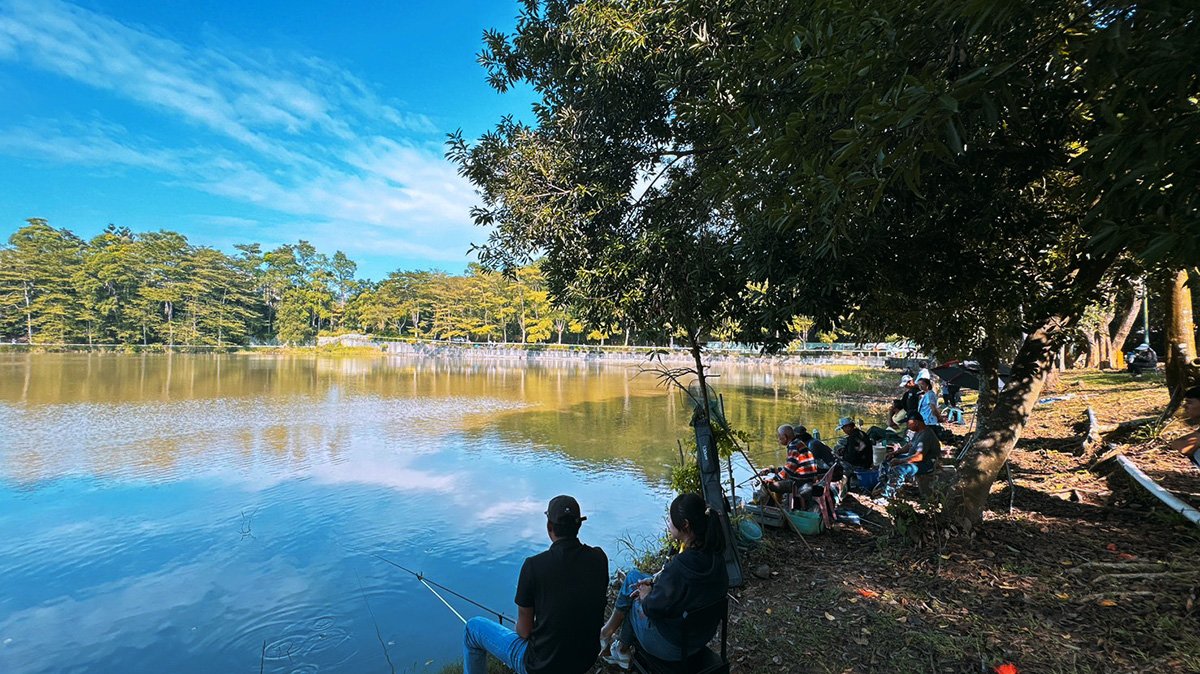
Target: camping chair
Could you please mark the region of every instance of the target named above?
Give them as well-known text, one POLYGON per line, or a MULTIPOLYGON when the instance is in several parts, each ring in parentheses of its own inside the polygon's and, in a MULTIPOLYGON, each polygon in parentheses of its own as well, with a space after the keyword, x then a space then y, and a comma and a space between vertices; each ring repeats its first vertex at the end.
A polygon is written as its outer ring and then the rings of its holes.
POLYGON ((707 606, 690 611, 685 611, 682 617, 682 644, 687 644, 689 633, 703 628, 715 620, 719 620, 721 644, 720 655, 716 653, 706 645, 688 657, 684 650, 684 645, 680 647, 680 659, 676 661, 668 661, 659 659, 640 648, 636 648, 632 661, 633 668, 641 674, 728 674, 730 666, 726 656, 727 647, 728 597, 723 595, 720 600, 707 606))
POLYGON ((793 490, 791 502, 792 509, 806 509, 810 500, 815 501, 818 510, 826 527, 830 527, 836 519, 836 507, 840 501, 842 493, 842 489, 835 489, 834 485, 840 483, 844 476, 844 469, 840 463, 835 463, 824 475, 814 482, 806 482, 797 486, 793 490))

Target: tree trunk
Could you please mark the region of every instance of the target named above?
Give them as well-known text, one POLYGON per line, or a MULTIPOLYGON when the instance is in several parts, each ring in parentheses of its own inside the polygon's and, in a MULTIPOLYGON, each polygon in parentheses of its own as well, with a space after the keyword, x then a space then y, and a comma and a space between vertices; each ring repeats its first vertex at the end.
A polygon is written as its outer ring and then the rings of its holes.
POLYGON ((970 451, 958 468, 958 480, 949 498, 949 512, 955 524, 969 530, 981 521, 991 487, 1017 441, 1033 407, 1043 390, 1047 375, 1052 368, 1058 341, 1062 333, 1063 321, 1058 317, 1051 317, 1028 334, 1013 363, 1012 374, 1004 390, 1000 392, 990 410, 981 412, 978 421, 980 430, 970 451))
POLYGON ((999 370, 999 355, 989 340, 977 355, 977 359, 980 364, 981 378, 981 386, 977 406, 977 419, 985 418, 994 406, 999 394, 998 380, 999 370))
POLYGON ((1087 357, 1086 368, 1091 369, 1098 367, 1100 361, 1099 348, 1097 337, 1097 333, 1093 331, 1089 331, 1085 334, 1087 341, 1087 357))
POLYGON ((1190 366, 1196 357, 1195 325, 1193 320, 1192 297, 1188 284, 1189 276, 1187 270, 1180 270, 1175 273, 1171 291, 1168 327, 1166 363, 1166 378, 1169 391, 1173 394, 1189 386, 1191 378, 1190 366))
POLYGON ((30 345, 33 343, 32 334, 33 336, 31 301, 29 283, 24 281, 23 285, 24 301, 26 311, 27 335, 27 341, 30 345))
POLYGON ((1128 307, 1121 322, 1113 332, 1111 337, 1112 353, 1109 366, 1115 369, 1121 369, 1125 367, 1123 347, 1137 319, 1141 304, 1141 291, 1135 291, 1128 307))

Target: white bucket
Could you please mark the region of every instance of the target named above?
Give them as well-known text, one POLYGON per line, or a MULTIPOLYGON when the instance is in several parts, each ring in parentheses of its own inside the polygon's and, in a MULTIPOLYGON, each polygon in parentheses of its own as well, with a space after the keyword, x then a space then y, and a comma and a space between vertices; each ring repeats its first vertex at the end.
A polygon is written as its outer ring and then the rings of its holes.
POLYGON ((878 466, 882 463, 888 451, 887 446, 881 442, 873 446, 873 465, 878 466))

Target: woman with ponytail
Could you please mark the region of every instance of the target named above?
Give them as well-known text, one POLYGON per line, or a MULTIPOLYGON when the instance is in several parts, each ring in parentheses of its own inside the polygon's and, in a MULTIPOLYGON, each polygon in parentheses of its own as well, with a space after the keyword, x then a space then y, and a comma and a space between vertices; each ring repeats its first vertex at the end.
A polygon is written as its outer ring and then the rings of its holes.
POLYGON ((635 569, 630 571, 616 600, 613 614, 601 630, 602 656, 607 662, 628 669, 632 654, 630 647, 636 642, 645 651, 661 660, 678 661, 683 653, 689 656, 707 645, 719 626, 719 617, 706 625, 688 624, 687 643, 683 643, 683 614, 709 606, 722 599, 728 589, 728 579, 724 558, 725 543, 720 519, 697 494, 687 493, 679 496, 670 505, 668 523, 669 535, 679 543, 680 552, 669 560, 659 573, 651 576, 635 569), (619 629, 619 638, 606 647, 619 629))

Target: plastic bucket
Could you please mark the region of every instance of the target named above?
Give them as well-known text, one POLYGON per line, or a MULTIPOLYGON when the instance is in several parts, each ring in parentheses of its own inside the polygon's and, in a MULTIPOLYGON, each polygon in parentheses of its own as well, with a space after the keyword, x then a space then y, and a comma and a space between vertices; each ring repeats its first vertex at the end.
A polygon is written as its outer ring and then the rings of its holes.
POLYGON ((807 535, 813 535, 821 533, 823 529, 823 523, 820 514, 816 512, 804 511, 788 511, 788 515, 800 533, 807 535))
POLYGON ((859 488, 864 490, 869 491, 879 484, 879 472, 876 468, 871 470, 859 470, 855 471, 859 488))
POLYGON ((882 463, 888 451, 887 446, 882 443, 880 443, 873 446, 873 465, 877 466, 882 463))
POLYGON ((739 540, 745 545, 751 547, 755 546, 761 541, 763 534, 761 527, 755 522, 749 519, 742 519, 738 524, 736 535, 739 540))

